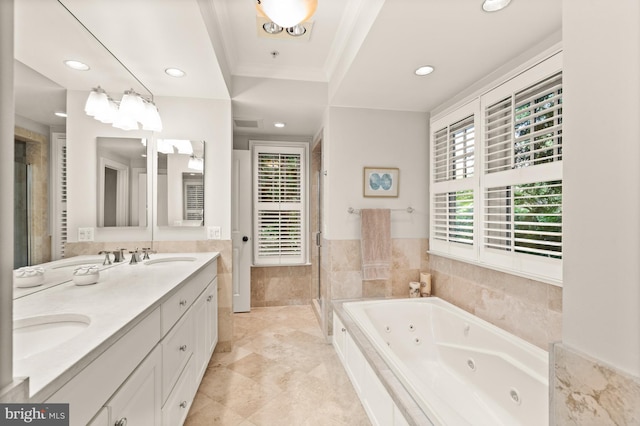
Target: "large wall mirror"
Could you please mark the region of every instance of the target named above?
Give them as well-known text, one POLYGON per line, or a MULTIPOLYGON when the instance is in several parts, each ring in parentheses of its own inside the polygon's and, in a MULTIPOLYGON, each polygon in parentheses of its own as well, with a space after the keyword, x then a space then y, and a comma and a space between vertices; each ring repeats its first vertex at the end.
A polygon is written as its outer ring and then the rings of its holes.
POLYGON ((97 144, 97 227, 122 227, 126 226, 147 227, 147 140, 138 138, 97 137, 97 144))
POLYGON ((157 221, 157 226, 199 227, 204 226, 204 141, 198 141, 174 139, 157 139, 157 146, 157 221))

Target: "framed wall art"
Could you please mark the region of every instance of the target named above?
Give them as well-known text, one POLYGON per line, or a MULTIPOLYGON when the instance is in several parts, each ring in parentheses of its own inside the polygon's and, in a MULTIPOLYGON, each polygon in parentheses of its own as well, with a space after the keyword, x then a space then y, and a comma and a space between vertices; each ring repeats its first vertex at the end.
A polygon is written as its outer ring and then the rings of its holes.
POLYGON ((363 174, 363 197, 398 197, 399 187, 399 168, 374 167, 364 167, 363 174))

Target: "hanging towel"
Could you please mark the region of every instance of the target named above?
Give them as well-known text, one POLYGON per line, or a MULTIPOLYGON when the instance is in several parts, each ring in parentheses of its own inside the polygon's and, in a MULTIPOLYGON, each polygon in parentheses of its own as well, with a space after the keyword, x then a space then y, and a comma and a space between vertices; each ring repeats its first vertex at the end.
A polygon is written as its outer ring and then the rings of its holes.
POLYGON ((390 209, 363 209, 361 212, 361 243, 362 265, 362 273, 364 281, 377 280, 386 280, 390 278, 391 251, 390 209))

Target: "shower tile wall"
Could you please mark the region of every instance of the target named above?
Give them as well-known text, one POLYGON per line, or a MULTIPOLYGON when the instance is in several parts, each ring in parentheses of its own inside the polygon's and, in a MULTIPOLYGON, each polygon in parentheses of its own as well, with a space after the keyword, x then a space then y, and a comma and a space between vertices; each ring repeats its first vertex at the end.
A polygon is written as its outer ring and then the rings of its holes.
POLYGON ((314 294, 313 290, 312 267, 308 265, 307 266, 257 267, 251 267, 251 307, 281 306, 292 305, 305 305, 310 304, 314 294))
POLYGON ((556 286, 520 277, 438 256, 431 255, 430 264, 434 295, 450 302, 483 319, 545 350, 549 350, 550 343, 561 339, 562 307, 562 289, 556 286))
POLYGON ((580 353, 560 343, 555 343, 552 350, 550 390, 551 394, 551 425, 640 425, 640 379, 624 373, 580 353))
POLYGON ((151 242, 147 241, 123 242, 93 242, 67 243, 66 248, 67 257, 86 254, 93 255, 103 250, 113 250, 118 247, 150 247, 160 253, 215 252, 221 252, 218 261, 218 321, 219 341, 215 351, 227 352, 231 350, 233 345, 232 285, 232 245, 230 240, 203 240, 199 241, 159 241, 151 242))

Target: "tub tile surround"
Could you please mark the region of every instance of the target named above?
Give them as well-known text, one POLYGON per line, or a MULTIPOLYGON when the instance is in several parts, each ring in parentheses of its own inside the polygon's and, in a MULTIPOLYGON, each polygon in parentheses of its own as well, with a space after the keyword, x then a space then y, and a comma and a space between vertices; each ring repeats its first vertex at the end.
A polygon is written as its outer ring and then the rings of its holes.
POLYGON ((550 381, 551 403, 551 424, 558 425, 635 425, 640 424, 640 378, 619 371, 579 352, 561 343, 555 343, 552 348, 550 381))
POLYGON ((219 252, 218 263, 218 327, 219 339, 215 351, 227 352, 231 350, 233 345, 233 320, 232 297, 232 240, 201 240, 199 241, 153 241, 103 242, 81 242, 67 243, 65 247, 66 257, 81 255, 94 255, 103 250, 112 250, 122 247, 129 249, 148 247, 159 253, 219 252))
POLYGON ((560 340, 562 319, 562 289, 556 286, 520 277, 431 254, 430 259, 430 268, 432 276, 433 294, 545 350, 549 350, 549 343, 560 340))
MULTIPOLYGON (((379 297, 408 297, 409 287, 409 282, 419 280, 420 272, 429 271, 428 239, 414 238, 393 238, 392 243, 391 276, 389 280, 363 281, 361 269, 361 240, 331 240, 323 239, 321 250, 321 272, 320 297, 325 301, 379 297)), ((322 316, 323 320, 322 328, 327 339, 331 334, 332 326, 331 303, 322 303, 322 316)))

